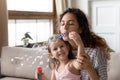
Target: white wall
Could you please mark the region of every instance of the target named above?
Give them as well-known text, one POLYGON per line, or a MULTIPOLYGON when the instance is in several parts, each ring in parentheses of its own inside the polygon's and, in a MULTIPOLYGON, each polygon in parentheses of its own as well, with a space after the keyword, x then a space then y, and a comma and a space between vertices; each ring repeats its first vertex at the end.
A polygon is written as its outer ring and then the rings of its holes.
POLYGON ((84 11, 87 16, 88 14, 88 0, 68 0, 68 6, 70 7, 79 8, 83 11, 84 11))
POLYGON ((94 1, 89 2, 92 4, 90 4, 91 10, 91 16, 92 28, 94 32, 101 36, 105 38, 110 47, 116 51, 116 52, 120 52, 120 0, 115 0, 111 1, 113 0, 99 1, 101 0, 97 1, 94 0, 94 1))
POLYGON ((75 7, 79 8, 86 13, 87 16, 89 20, 91 25, 94 32, 106 39, 107 42, 109 46, 117 52, 120 52, 120 0, 68 0, 69 3, 68 4, 69 7, 75 7))

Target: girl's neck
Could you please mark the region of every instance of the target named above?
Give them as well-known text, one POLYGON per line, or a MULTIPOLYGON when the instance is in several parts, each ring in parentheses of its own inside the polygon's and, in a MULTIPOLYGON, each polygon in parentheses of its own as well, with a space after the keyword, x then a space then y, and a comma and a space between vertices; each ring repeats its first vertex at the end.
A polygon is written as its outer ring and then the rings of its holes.
POLYGON ((68 64, 69 60, 68 58, 66 61, 60 61, 60 64, 56 66, 58 67, 56 68, 58 72, 62 72, 65 68, 66 65, 68 64))
POLYGON ((60 65, 66 65, 69 61, 69 59, 65 60, 67 61, 60 61, 60 65))

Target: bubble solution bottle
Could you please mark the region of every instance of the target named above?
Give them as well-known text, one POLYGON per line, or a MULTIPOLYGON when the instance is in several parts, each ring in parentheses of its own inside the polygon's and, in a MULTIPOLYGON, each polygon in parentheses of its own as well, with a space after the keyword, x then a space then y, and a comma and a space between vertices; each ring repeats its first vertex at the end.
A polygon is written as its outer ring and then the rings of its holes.
POLYGON ((42 80, 42 67, 38 67, 37 70, 38 80, 42 80))

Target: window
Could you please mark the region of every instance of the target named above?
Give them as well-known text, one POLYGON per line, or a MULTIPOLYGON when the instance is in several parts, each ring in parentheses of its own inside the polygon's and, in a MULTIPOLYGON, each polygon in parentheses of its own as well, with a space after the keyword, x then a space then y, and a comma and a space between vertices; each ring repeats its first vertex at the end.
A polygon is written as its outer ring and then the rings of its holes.
POLYGON ((55 14, 54 9, 54 0, 7 0, 8 8, 9 17, 8 26, 8 35, 9 41, 8 39, 9 45, 10 46, 21 45, 23 44, 21 40, 24 35, 26 32, 30 32, 30 36, 34 39, 29 42, 32 43, 46 41, 50 35, 51 36, 53 33, 53 28, 54 30, 53 25, 54 27, 53 23, 55 14))

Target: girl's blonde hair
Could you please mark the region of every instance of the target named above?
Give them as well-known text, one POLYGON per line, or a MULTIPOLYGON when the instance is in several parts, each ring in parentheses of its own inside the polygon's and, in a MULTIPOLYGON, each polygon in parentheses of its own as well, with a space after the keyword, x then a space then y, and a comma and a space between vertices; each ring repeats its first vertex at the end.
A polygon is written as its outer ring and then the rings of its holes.
POLYGON ((49 66, 51 69, 55 68, 55 65, 60 63, 59 62, 57 59, 53 58, 50 57, 51 52, 50 45, 51 42, 54 42, 59 39, 65 42, 65 44, 69 47, 69 51, 68 58, 71 59, 75 59, 75 57, 73 53, 72 52, 72 48, 68 41, 64 41, 59 35, 60 34, 55 34, 49 38, 47 43, 48 47, 49 56, 50 60, 49 62, 49 66))

